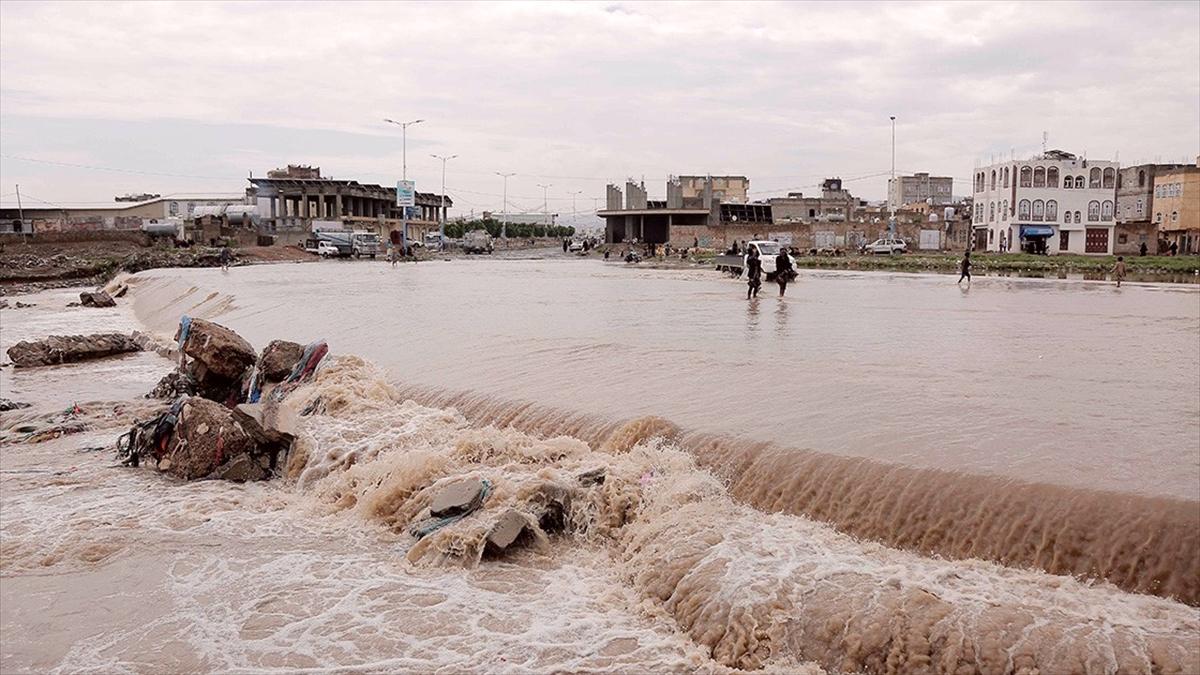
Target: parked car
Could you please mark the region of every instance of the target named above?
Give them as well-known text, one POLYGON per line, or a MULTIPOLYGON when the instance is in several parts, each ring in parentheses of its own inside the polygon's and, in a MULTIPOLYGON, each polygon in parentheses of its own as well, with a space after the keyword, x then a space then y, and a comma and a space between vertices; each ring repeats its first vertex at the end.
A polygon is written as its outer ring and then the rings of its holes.
POLYGON ((572 240, 570 243, 568 248, 569 252, 582 252, 584 249, 584 244, 582 240, 572 240))
POLYGON ((341 253, 338 246, 328 241, 320 241, 317 246, 317 254, 323 257, 339 257, 341 253))
POLYGON ((901 239, 882 238, 864 246, 864 253, 875 254, 882 254, 907 253, 907 245, 905 241, 901 239))
POLYGON ((478 229, 466 233, 463 238, 462 249, 467 254, 491 254, 493 251, 493 240, 486 230, 478 229))

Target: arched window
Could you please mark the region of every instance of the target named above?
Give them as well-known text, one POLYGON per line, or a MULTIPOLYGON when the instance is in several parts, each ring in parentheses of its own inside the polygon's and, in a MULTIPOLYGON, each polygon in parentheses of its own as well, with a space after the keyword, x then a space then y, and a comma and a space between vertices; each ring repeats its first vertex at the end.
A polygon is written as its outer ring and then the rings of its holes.
POLYGON ((1107 200, 1102 203, 1102 221, 1111 221, 1113 218, 1114 205, 1112 201, 1107 200))
POLYGON ((1044 167, 1039 166, 1034 170, 1033 179, 1033 187, 1046 187, 1046 172, 1044 167))
POLYGON ((997 186, 997 172, 993 169, 990 176, 990 189, 995 190, 997 186))
POLYGON ((1034 200, 1032 207, 1032 221, 1040 221, 1044 220, 1044 202, 1041 200, 1034 200))
POLYGON ((1003 176, 1003 187, 1008 189, 1009 185, 1009 171, 1008 167, 1004 167, 1002 172, 1003 176))
POLYGON ((1057 167, 1048 167, 1046 177, 1047 185, 1050 187, 1058 187, 1059 183, 1059 171, 1057 167))
POLYGON ((1074 189, 1083 189, 1085 186, 1085 178, 1081 175, 1075 177, 1074 182, 1074 189))
POLYGON ((1072 215, 1070 210, 1064 212, 1064 224, 1071 224, 1072 220, 1072 215))
POLYGON ((1081 217, 1081 212, 1079 211, 1075 211, 1074 214, 1074 222, 1077 224, 1082 222, 1081 217))
POLYGON ((1116 177, 1115 169, 1110 167, 1103 170, 1103 188, 1108 189, 1114 188, 1116 177))
POLYGON ((1020 187, 1031 187, 1032 183, 1032 168, 1028 166, 1023 166, 1020 171, 1020 187))
POLYGON ((1089 180, 1088 184, 1089 188, 1101 188, 1101 179, 1102 173, 1100 167, 1093 167, 1089 174, 1089 180))
POLYGON ((1136 215, 1141 216, 1143 209, 1143 200, 1138 199, 1136 203, 1136 215))
POLYGON ((1021 200, 1018 204, 1018 220, 1029 220, 1031 204, 1029 200, 1021 200))
POLYGON ((1117 189, 1121 189, 1123 184, 1123 174, 1118 174, 1117 177, 1117 189))
POLYGON ((1177 211, 1173 211, 1171 215, 1171 221, 1173 222, 1177 222, 1178 220, 1178 213, 1177 211))
POLYGON ((1138 187, 1144 187, 1146 179, 1146 172, 1143 170, 1139 170, 1138 177, 1138 187))
POLYGON ((1056 200, 1047 200, 1045 208, 1045 220, 1051 222, 1056 222, 1058 219, 1057 208, 1057 204, 1056 200))
POLYGON ((993 230, 989 229, 989 243, 993 243, 995 238, 995 230, 993 230))
POLYGON ((988 222, 994 221, 995 217, 995 203, 990 201, 989 205, 988 216, 988 222))
POLYGON ((1100 219, 1100 201, 1094 200, 1089 202, 1088 207, 1088 217, 1087 215, 1088 222, 1098 222, 1100 219))
POLYGON ((1001 207, 1001 220, 1006 221, 1008 220, 1008 204, 1007 200, 1003 200, 1001 207))
POLYGON ((1157 223, 1161 223, 1162 221, 1162 213, 1161 212, 1157 213, 1156 212, 1155 222, 1157 223))

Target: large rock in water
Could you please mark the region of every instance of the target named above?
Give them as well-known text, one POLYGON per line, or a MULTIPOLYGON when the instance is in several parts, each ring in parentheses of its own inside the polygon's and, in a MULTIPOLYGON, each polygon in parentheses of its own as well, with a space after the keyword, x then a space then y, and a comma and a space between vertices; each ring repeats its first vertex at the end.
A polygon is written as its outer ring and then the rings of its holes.
POLYGON ((258 362, 259 370, 262 374, 265 382, 279 382, 288 376, 303 354, 304 346, 294 342, 279 340, 274 340, 266 346, 258 362))
POLYGON ((19 342, 8 349, 7 354, 16 367, 42 366, 100 358, 125 353, 140 351, 141 349, 129 335, 117 333, 86 335, 53 336, 40 340, 19 342))
POLYGON ((214 323, 201 319, 192 319, 187 339, 183 345, 184 353, 202 363, 204 367, 204 375, 212 375, 228 381, 238 381, 256 361, 256 353, 252 346, 234 331, 214 323))
POLYGON ((234 418, 230 410, 215 402, 199 397, 189 397, 182 406, 176 427, 165 457, 159 467, 164 471, 187 481, 208 476, 224 464, 241 456, 251 454, 255 447, 251 438, 234 418))
POLYGON ((112 307, 116 306, 114 299, 106 292, 101 289, 96 291, 85 291, 80 293, 80 301, 83 306, 98 307, 112 307))

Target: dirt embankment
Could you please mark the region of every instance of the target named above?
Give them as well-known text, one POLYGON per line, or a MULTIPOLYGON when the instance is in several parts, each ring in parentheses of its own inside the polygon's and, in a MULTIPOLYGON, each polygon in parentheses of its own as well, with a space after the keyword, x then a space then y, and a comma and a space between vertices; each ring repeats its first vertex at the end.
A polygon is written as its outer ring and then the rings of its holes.
MULTIPOLYGON (((91 242, 5 244, 0 250, 0 295, 26 293, 47 288, 103 284, 120 272, 137 272, 148 269, 168 267, 212 267, 220 265, 220 249, 198 246, 179 248, 160 246, 147 246, 125 241, 95 241, 91 242)), ((254 247, 234 250, 234 264, 312 260, 313 256, 296 247, 254 247)))

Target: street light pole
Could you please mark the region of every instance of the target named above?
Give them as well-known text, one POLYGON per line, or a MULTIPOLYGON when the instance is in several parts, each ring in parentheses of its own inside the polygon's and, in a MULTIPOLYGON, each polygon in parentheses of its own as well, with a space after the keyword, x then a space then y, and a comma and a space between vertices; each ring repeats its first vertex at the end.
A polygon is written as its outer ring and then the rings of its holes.
POLYGON ((508 245, 506 227, 507 221, 507 180, 508 178, 516 175, 516 173, 508 173, 494 172, 503 178, 503 186, 502 221, 502 232, 501 236, 506 249, 508 245))
POLYGON ((551 184, 542 185, 544 184, 538 184, 537 186, 542 188, 544 192, 544 196, 543 211, 545 215, 549 216, 547 204, 547 189, 553 185, 551 184))
MULTIPOLYGON (((896 116, 890 116, 892 131, 891 166, 891 180, 889 184, 889 193, 891 193, 892 189, 897 188, 895 184, 895 124, 896 116)), ((891 194, 889 194, 890 214, 889 225, 889 234, 891 238, 895 239, 896 227, 896 205, 891 203, 891 194)), ((902 192, 900 189, 896 191, 902 192)))
POLYGON ((442 181, 441 200, 439 236, 439 250, 443 250, 445 246, 445 221, 446 217, 445 194, 445 187, 446 165, 448 161, 457 157, 457 155, 441 156, 434 154, 431 156, 442 161, 442 181))
MULTIPOLYGON (((423 122, 423 118, 406 122, 399 122, 385 117, 383 121, 402 127, 402 180, 407 182, 406 149, 406 135, 407 127, 413 125, 423 122)), ((408 223, 408 206, 403 206, 402 211, 402 254, 408 251, 408 235, 407 231, 408 223)))

